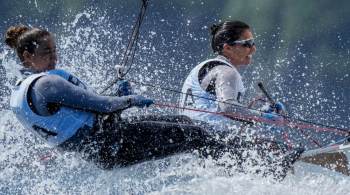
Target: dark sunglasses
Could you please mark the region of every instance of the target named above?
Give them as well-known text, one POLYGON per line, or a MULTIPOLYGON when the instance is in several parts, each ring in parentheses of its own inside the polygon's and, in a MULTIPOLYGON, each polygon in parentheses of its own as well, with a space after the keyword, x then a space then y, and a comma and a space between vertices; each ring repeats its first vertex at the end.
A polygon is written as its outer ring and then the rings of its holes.
POLYGON ((248 39, 246 40, 237 40, 230 43, 228 44, 233 45, 238 44, 244 46, 242 47, 253 48, 251 47, 255 46, 255 44, 254 39, 248 39))

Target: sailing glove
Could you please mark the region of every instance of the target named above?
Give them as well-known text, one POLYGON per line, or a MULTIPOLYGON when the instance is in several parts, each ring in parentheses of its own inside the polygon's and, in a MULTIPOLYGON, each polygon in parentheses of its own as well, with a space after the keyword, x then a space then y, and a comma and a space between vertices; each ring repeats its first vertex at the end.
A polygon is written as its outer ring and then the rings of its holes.
POLYGON ((286 110, 286 109, 283 103, 281 102, 276 102, 274 106, 277 114, 278 112, 279 114, 287 111, 286 110))
POLYGON ((263 107, 263 112, 268 113, 275 113, 280 114, 286 111, 286 109, 283 103, 281 102, 277 102, 273 105, 269 105, 267 109, 266 107, 265 110, 263 107))
POLYGON ((283 120, 283 116, 279 115, 286 111, 284 104, 280 102, 277 102, 273 105, 269 105, 267 109, 263 110, 263 114, 262 112, 261 116, 267 119, 275 121, 279 121, 283 120))
POLYGON ((141 108, 145 107, 149 107, 150 105, 154 104, 154 100, 152 99, 147 98, 140 95, 132 95, 130 101, 130 106, 135 106, 141 108))
POLYGON ((129 82, 126 80, 118 80, 116 84, 117 87, 116 92, 117 96, 123 96, 132 95, 133 93, 133 92, 130 82, 129 82))

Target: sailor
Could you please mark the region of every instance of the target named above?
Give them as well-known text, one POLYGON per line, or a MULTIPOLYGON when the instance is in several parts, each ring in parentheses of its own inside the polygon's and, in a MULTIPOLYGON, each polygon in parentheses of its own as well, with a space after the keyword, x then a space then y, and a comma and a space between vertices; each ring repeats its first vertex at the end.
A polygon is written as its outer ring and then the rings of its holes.
MULTIPOLYGON (((29 130, 40 137, 50 145, 65 151, 75 151, 88 161, 92 161, 101 167, 108 169, 118 166, 128 165, 142 161, 163 157, 179 153, 197 151, 203 157, 211 156, 215 159, 219 158, 224 152, 228 152, 234 157, 240 156, 244 149, 237 144, 237 140, 233 140, 228 144, 217 139, 199 126, 193 125, 191 120, 184 116, 148 116, 123 118, 118 120, 105 120, 106 116, 113 118, 114 113, 119 113, 131 107, 147 107, 153 104, 153 100, 140 95, 132 95, 126 90, 122 92, 123 96, 105 96, 96 94, 84 83, 78 78, 72 74, 63 70, 56 69, 57 54, 53 35, 45 29, 33 28, 21 25, 11 27, 7 30, 5 40, 8 45, 16 50, 19 58, 23 65, 22 73, 23 77, 16 85, 13 90, 10 105, 18 120, 29 130)), ((285 175, 289 168, 299 156, 298 152, 285 156, 283 161, 285 169, 281 172, 271 171, 277 175, 285 175)))
MULTIPOLYGON (((208 122, 214 124, 229 124, 233 121, 223 116, 206 112, 199 112, 195 110, 203 110, 211 112, 216 112, 233 113, 231 112, 247 113, 247 106, 243 105, 243 98, 246 90, 243 84, 242 77, 239 70, 245 67, 251 63, 252 57, 256 50, 253 34, 249 25, 240 21, 226 21, 218 24, 214 24, 211 28, 211 33, 212 37, 211 46, 217 57, 206 60, 194 67, 187 77, 183 85, 182 92, 182 96, 180 100, 180 107, 186 108, 181 113, 194 119, 208 122)), ((280 113, 284 108, 283 104, 278 102, 274 107, 270 106, 265 110, 264 117, 273 120, 278 120, 281 118, 275 113, 280 113)), ((225 128, 218 128, 218 130, 225 130, 225 128)))

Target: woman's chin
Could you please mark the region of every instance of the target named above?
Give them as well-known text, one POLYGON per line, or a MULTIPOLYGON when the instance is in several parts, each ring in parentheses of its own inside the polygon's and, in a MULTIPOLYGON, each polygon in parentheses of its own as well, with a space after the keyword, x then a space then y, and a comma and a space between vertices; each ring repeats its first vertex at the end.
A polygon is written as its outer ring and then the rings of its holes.
POLYGON ((241 64, 241 65, 246 66, 250 64, 251 64, 252 60, 250 59, 246 59, 248 60, 244 60, 241 64))

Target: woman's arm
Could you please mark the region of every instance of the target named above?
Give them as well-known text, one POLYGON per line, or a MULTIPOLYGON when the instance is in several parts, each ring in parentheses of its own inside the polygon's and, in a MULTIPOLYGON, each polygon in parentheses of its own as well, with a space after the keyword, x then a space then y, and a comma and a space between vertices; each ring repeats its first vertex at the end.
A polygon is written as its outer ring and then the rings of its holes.
POLYGON ((201 84, 203 89, 207 89, 211 84, 216 88, 212 89, 211 93, 215 93, 216 98, 219 102, 219 107, 222 112, 231 112, 238 109, 240 104, 238 100, 239 96, 240 87, 239 83, 241 80, 240 75, 236 72, 230 67, 225 65, 218 65, 211 70, 204 78, 201 84))
POLYGON ((48 103, 52 103, 61 106, 65 106, 84 110, 89 111, 103 113, 109 113, 125 109, 131 106, 131 103, 133 96, 113 97, 115 96, 104 96, 96 94, 92 91, 86 90, 71 83, 59 76, 55 75, 47 75, 38 79, 34 84, 30 92, 32 98, 33 104, 39 113, 47 113, 47 107, 48 103))

